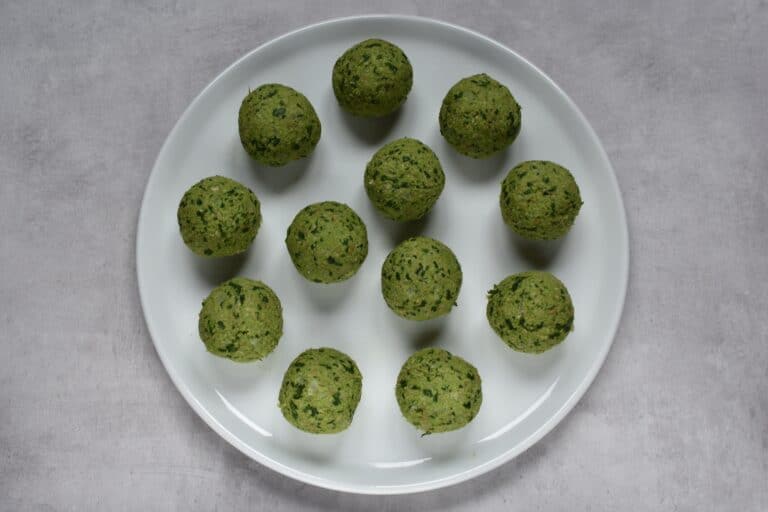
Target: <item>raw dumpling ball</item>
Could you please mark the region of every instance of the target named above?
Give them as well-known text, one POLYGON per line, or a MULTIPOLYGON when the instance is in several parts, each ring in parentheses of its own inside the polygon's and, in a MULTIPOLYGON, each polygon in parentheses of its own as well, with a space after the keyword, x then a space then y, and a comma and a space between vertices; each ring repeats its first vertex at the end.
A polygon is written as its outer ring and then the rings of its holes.
POLYGON ((568 291, 562 282, 549 272, 537 271, 528 271, 507 277, 488 292, 487 318, 492 328, 505 343, 515 350, 530 353, 540 353, 548 350, 562 342, 572 330, 574 318, 574 308, 568 291))
POLYGON ((229 256, 246 251, 255 238, 261 223, 260 202, 252 191, 236 181, 220 176, 213 176, 201 180, 185 192, 177 210, 177 218, 182 238, 189 249, 201 256, 229 256))
POLYGON ((443 101, 439 116, 440 131, 450 145, 460 153, 473 158, 485 158, 506 148, 516 139, 521 127, 521 109, 509 89, 486 74, 479 74, 462 79, 449 90, 443 101))
POLYGON ((379 39, 367 39, 348 49, 336 62, 333 69, 332 78, 333 89, 338 102, 343 109, 356 116, 369 117, 382 117, 397 110, 406 99, 413 82, 413 70, 407 57, 400 48, 387 41, 379 39))
POLYGON ((426 434, 451 431, 464 427, 476 417, 482 403, 481 378, 475 367, 463 359, 444 350, 436 348, 425 348, 412 355, 404 364, 398 376, 395 391, 397 401, 401 411, 406 420, 426 434))
POLYGON ((313 151, 321 136, 321 126, 320 121, 312 105, 304 95, 289 87, 279 84, 265 84, 250 92, 242 102, 239 112, 238 123, 241 142, 247 153, 261 164, 274 167, 284 165, 292 161, 306 157, 313 151))
POLYGON ((279 395, 279 407, 286 420, 300 430, 311 433, 326 434, 341 432, 351 424, 354 414, 361 397, 362 385, 362 376, 355 362, 346 354, 331 348, 308 349, 293 360, 285 373, 279 395))
POLYGON ((200 337, 210 353, 239 362, 261 360, 273 351, 281 338, 283 330, 282 304, 272 289, 262 282, 241 277, 237 277, 221 284, 212 291, 204 301, 199 316, 198 328, 200 337))
POLYGON ((412 320, 428 320, 448 314, 456 302, 462 282, 462 271, 459 263, 454 254, 445 244, 433 239, 419 236, 406 240, 393 249, 387 257, 382 267, 381 275, 382 291, 385 300, 390 309, 400 316, 412 320))
POLYGON ((418 140, 410 138, 402 138, 387 144, 376 152, 366 167, 364 181, 367 195, 376 208, 385 216, 393 220, 404 221, 416 220, 424 216, 432 207, 440 196, 445 184, 445 176, 438 158, 430 148, 418 140))
POLYGON ((291 258, 298 272, 308 280, 319 283, 332 283, 346 280, 355 274, 366 258, 368 251, 367 230, 361 218, 349 206, 337 202, 329 201, 309 205, 299 212, 287 230, 286 245, 291 258))
POLYGON ((500 200, 501 213, 505 223, 515 232, 524 238, 547 240, 560 238, 569 231, 582 205, 579 189, 571 173, 565 168, 555 163, 547 161, 525 161, 513 168, 502 182, 500 200))

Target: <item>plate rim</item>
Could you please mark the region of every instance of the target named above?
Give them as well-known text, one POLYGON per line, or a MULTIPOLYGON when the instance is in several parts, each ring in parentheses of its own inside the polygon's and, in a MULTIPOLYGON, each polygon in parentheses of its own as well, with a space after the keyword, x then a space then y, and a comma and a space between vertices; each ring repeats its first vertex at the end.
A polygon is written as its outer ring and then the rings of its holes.
POLYGON ((430 17, 396 14, 367 14, 331 18, 294 29, 272 39, 247 52, 224 69, 199 92, 185 109, 166 137, 153 164, 143 192, 137 224, 135 257, 138 291, 144 322, 160 361, 174 385, 188 404, 203 421, 220 436, 246 456, 283 475, 304 483, 335 491, 357 494, 380 495, 411 494, 444 488, 482 475, 514 459, 551 432, 575 406, 587 391, 601 369, 614 342, 623 316, 628 286, 630 257, 629 230, 623 198, 615 171, 597 134, 581 110, 557 83, 531 62, 507 46, 477 31, 455 24, 430 17), (598 354, 590 368, 563 405, 536 430, 521 442, 484 463, 444 478, 413 484, 384 486, 352 484, 320 477, 292 468, 266 456, 242 441, 219 422, 197 399, 183 380, 173 371, 167 358, 156 341, 157 337, 150 322, 142 277, 142 241, 143 226, 148 226, 147 209, 147 194, 156 179, 158 164, 168 150, 168 144, 195 107, 214 85, 232 70, 254 54, 293 36, 329 25, 349 23, 360 20, 401 21, 434 25, 477 38, 502 50, 519 60, 546 81, 575 113, 577 117, 587 128, 587 135, 598 150, 599 159, 610 171, 610 186, 618 200, 621 237, 618 243, 623 249, 624 258, 620 263, 620 294, 619 307, 609 326, 610 340, 598 354))

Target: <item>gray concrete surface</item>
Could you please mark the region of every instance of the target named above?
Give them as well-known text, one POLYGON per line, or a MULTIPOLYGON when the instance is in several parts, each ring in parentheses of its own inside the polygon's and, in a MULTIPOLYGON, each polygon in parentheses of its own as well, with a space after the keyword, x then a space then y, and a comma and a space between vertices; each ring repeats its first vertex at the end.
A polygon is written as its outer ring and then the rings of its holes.
POLYGON ((768 130, 768 6, 765 0, 709 1, 615 1, 423 2, 367 0, 337 2, 224 0, 220 2, 2 2, 0 12, 0 510, 419 510, 597 511, 601 510, 768 511, 768 130), (533 61, 564 87, 593 123, 615 165, 629 214, 632 256, 630 288, 619 336, 597 380, 576 409, 555 431, 518 459, 481 478, 446 490, 413 496, 381 498, 337 494, 292 482, 247 459, 212 432, 188 407, 163 371, 143 323, 134 270, 135 229, 141 194, 160 145, 187 104, 218 72, 253 47, 291 29, 326 18, 368 12, 394 12, 435 17, 462 24, 502 41, 533 61))

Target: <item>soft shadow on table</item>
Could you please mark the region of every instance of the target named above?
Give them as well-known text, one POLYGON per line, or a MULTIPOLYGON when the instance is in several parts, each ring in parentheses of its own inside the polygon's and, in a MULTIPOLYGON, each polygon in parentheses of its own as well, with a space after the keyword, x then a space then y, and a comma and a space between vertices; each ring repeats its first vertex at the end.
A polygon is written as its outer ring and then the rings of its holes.
POLYGON ((435 345, 436 341, 440 338, 444 330, 445 322, 441 322, 440 324, 433 327, 426 328, 424 331, 415 336, 411 340, 411 345, 414 350, 420 350, 435 345))
POLYGON ((346 302, 353 295, 352 291, 359 281, 355 276, 341 282, 326 284, 316 283, 305 280, 305 287, 306 295, 314 307, 319 311, 328 312, 336 310, 346 302))
POLYGON ((206 282, 212 286, 216 286, 229 279, 237 276, 248 259, 251 249, 233 256, 213 258, 206 258, 187 251, 187 257, 192 259, 192 265, 196 271, 206 282))
POLYGON ((317 465, 324 465, 332 463, 340 446, 344 441, 343 433, 339 434, 319 435, 303 432, 296 428, 286 423, 283 432, 286 450, 291 451, 298 457, 308 460, 317 465))
POLYGON ((302 179, 311 165, 314 157, 314 151, 306 157, 289 163, 280 167, 271 167, 263 165, 257 162, 253 158, 248 157, 249 165, 256 180, 262 187, 274 193, 279 193, 283 192, 302 179))
POLYGON ((555 240, 531 240, 523 238, 516 234, 511 229, 507 228, 508 241, 513 251, 535 269, 546 269, 553 261, 559 253, 565 237, 555 240))
POLYGON ((309 306, 320 312, 328 312, 335 311, 350 299, 354 295, 353 291, 360 281, 356 274, 344 281, 333 283, 316 283, 308 280, 301 275, 296 269, 289 258, 283 258, 279 274, 290 278, 294 284, 303 290, 303 295, 308 298, 308 302, 309 306))
POLYGON ((387 237, 393 244, 397 244, 409 238, 422 235, 426 230, 430 223, 435 210, 439 207, 440 201, 435 205, 432 210, 419 220, 399 222, 391 220, 385 217, 375 208, 366 195, 365 190, 361 188, 361 193, 365 196, 364 200, 367 210, 367 218, 373 219, 373 221, 377 226, 373 228, 385 233, 387 237))
POLYGON ((448 314, 435 319, 420 321, 415 321, 400 317, 393 312, 390 312, 392 319, 391 321, 400 332, 402 340, 407 340, 408 346, 413 352, 425 348, 436 345, 440 337, 444 333, 448 318, 448 314))
POLYGON ((454 171, 460 173, 466 181, 479 183, 501 178, 509 169, 504 168, 507 158, 514 155, 514 144, 508 148, 487 158, 477 159, 462 155, 453 148, 442 136, 440 139, 440 145, 438 153, 441 158, 442 164, 447 173, 454 171))
POLYGON ((352 115, 341 108, 338 103, 331 89, 328 101, 332 104, 333 109, 337 112, 342 122, 351 133, 361 142, 367 145, 374 146, 381 145, 397 124, 402 112, 402 107, 390 114, 383 117, 369 118, 352 115))
MULTIPOLYGON (((522 480, 547 454, 548 445, 561 436, 560 432, 566 430, 567 418, 554 432, 519 456, 501 467, 467 482, 434 491, 408 495, 386 496, 374 496, 342 493, 319 488, 292 480, 258 464, 231 447, 226 447, 225 458, 225 466, 233 469, 233 477, 249 479, 266 492, 270 492, 282 503, 293 503, 298 507, 308 507, 313 509, 357 512, 361 510, 371 509, 380 510, 443 510, 461 505, 477 503, 480 497, 505 489, 505 493, 513 495, 516 486, 528 484, 522 480)), ((210 431, 213 442, 225 442, 210 431)))
POLYGON ((558 365, 561 360, 565 357, 566 353, 562 345, 557 346, 541 354, 528 354, 517 352, 508 348, 503 344, 499 344, 503 349, 503 353, 498 356, 509 367, 509 371, 523 378, 529 379, 534 379, 549 372, 552 368, 558 365))

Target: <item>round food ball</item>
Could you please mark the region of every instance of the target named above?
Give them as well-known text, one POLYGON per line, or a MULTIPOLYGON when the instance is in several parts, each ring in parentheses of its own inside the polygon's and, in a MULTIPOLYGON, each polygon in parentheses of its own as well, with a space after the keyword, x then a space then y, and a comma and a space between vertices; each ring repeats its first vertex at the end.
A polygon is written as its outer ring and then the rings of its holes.
POLYGON ((387 305, 399 316, 413 320, 428 320, 448 314, 456 303, 462 282, 462 270, 454 254, 445 244, 433 239, 419 236, 406 240, 393 249, 384 262, 381 273, 382 292, 387 305))
POLYGON ((443 101, 439 116, 440 132, 450 144, 460 153, 473 158, 485 158, 510 146, 519 133, 521 126, 521 109, 509 89, 486 74, 479 74, 462 79, 449 90, 443 101))
POLYGON ((546 240, 556 239, 565 235, 570 229, 582 205, 579 189, 571 173, 565 168, 555 163, 547 161, 525 161, 513 168, 502 182, 500 200, 501 213, 505 223, 515 232, 524 238, 546 240))
POLYGON ((376 152, 366 167, 364 181, 367 194, 372 203, 384 216, 397 221, 407 221, 420 219, 430 210, 440 196, 445 184, 445 176, 438 158, 430 148, 418 140, 410 138, 402 138, 387 144, 376 152))
POLYGON ((265 84, 250 92, 242 102, 239 112, 238 121, 241 143, 248 154, 261 164, 274 167, 284 165, 292 161, 306 157, 313 151, 321 136, 321 123, 312 105, 304 95, 289 87, 279 84, 265 84))
POLYGON ((509 276, 498 284, 488 293, 487 318, 492 328, 505 343, 515 350, 530 353, 543 353, 563 341, 573 328, 574 310, 570 295, 563 283, 550 273, 541 271, 529 271, 509 276))
POLYGON ((395 391, 397 401, 404 418, 426 434, 451 431, 462 428, 474 419, 480 408, 482 401, 481 379, 475 367, 460 357, 438 348, 425 348, 412 355, 404 364, 398 376, 395 391))
POLYGON ((234 255, 246 251, 255 238, 261 223, 260 202, 252 191, 236 181, 220 176, 212 176, 199 181, 186 191, 181 200, 177 212, 177 218, 182 238, 189 249, 199 255, 213 257, 234 255))
POLYGON ((293 360, 285 373, 279 395, 279 406, 283 415, 287 421, 302 431, 319 434, 329 434, 344 431, 351 423, 356 409, 361 397, 362 385, 362 376, 355 362, 346 354, 331 348, 308 349, 293 360))
POLYGON ((367 39, 348 49, 336 62, 333 69, 332 78, 333 89, 338 102, 343 109, 356 116, 369 117, 382 117, 395 111, 405 101, 413 83, 413 70, 407 57, 399 47, 387 41, 379 39, 367 39))
POLYGON ((319 283, 332 283, 346 280, 355 274, 366 258, 368 251, 368 243, 366 226, 358 215, 346 204, 329 201, 309 205, 299 212, 287 230, 286 245, 294 265, 300 274, 308 280, 319 283))
POLYGON ((200 337, 210 353, 239 362, 261 360, 273 351, 277 345, 283 333, 282 303, 272 289, 262 282, 240 277, 236 277, 221 284, 212 291, 204 301, 199 316, 198 328, 200 337))

